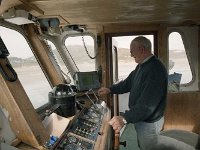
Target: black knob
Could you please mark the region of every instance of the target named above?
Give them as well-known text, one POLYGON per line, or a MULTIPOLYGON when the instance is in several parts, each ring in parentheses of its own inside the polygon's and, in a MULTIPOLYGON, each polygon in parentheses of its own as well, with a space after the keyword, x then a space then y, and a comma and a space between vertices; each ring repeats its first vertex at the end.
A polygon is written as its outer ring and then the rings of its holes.
POLYGON ((120 145, 124 145, 122 146, 126 147, 126 141, 122 141, 124 142, 120 142, 120 145))

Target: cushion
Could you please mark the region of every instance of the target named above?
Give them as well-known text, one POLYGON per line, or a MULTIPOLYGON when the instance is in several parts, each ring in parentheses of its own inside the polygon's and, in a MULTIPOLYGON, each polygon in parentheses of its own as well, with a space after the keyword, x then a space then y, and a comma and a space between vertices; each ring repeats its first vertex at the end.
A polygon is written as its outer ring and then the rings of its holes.
POLYGON ((200 135, 197 134, 192 132, 181 130, 176 130, 172 129, 174 130, 169 130, 163 131, 162 130, 161 135, 170 137, 176 139, 185 143, 194 147, 194 148, 199 149, 200 147, 200 135))

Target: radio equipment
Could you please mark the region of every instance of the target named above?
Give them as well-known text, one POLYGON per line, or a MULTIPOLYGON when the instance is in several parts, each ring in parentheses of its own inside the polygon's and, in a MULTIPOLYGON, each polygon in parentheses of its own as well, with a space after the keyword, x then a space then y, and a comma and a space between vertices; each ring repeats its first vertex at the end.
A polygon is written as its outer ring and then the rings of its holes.
MULTIPOLYGON (((93 150, 98 137, 102 134, 101 131, 102 126, 104 118, 107 113, 108 109, 106 106, 104 101, 97 100, 98 103, 92 103, 92 105, 88 108, 84 107, 80 112, 80 113, 75 116, 72 121, 69 128, 62 134, 60 139, 54 144, 53 150, 93 150)), ((88 95, 88 93, 85 94, 88 95)), ((93 93, 95 96, 94 92, 93 93)), ((89 98, 91 101, 90 97, 89 98)))

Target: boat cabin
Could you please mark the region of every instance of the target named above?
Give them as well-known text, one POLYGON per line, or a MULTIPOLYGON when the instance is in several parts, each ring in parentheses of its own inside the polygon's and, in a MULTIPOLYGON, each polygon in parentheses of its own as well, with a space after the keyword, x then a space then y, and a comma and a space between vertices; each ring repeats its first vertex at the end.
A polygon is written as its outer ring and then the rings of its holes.
POLYGON ((100 96, 96 93, 101 86, 108 87, 126 78, 133 69, 138 65, 130 55, 130 41, 141 34, 151 40, 153 53, 161 60, 168 72, 168 84, 167 107, 164 114, 165 119, 162 134, 191 145, 196 149, 200 149, 200 40, 200 15, 199 11, 200 1, 190 0, 149 1, 129 0, 112 0, 106 1, 78 0, 0 0, 0 150, 109 150, 113 149, 128 150, 139 150, 134 124, 127 124, 117 137, 108 122, 113 116, 118 115, 128 109, 128 93, 120 95, 110 94, 106 96, 100 96))

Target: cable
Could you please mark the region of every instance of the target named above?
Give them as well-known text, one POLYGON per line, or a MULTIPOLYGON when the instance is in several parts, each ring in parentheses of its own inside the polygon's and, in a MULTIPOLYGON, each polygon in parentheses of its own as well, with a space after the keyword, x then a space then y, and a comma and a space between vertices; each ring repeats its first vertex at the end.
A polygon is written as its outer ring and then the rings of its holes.
POLYGON ((79 73, 79 69, 75 62, 68 49, 67 46, 65 46, 67 51, 68 51, 69 55, 73 62, 79 73))
POLYGON ((61 71, 61 72, 66 78, 65 79, 67 83, 71 83, 71 80, 69 76, 65 73, 64 72, 58 63, 58 62, 53 52, 52 48, 48 43, 46 39, 44 39, 44 42, 48 48, 50 53, 52 57, 56 63, 56 64, 61 71))
POLYGON ((90 59, 95 59, 97 57, 98 53, 97 52, 96 56, 92 57, 89 53, 85 43, 84 37, 82 35, 82 39, 85 50, 87 54, 90 59))

